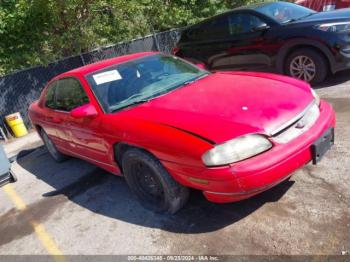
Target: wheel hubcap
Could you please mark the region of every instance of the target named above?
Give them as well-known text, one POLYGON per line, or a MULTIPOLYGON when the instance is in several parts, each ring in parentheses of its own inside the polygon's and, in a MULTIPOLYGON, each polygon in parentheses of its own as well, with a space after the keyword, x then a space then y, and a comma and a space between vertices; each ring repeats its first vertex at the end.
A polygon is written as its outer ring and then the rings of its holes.
POLYGON ((141 190, 143 195, 149 199, 150 201, 155 202, 161 201, 163 198, 164 192, 162 188, 161 184, 157 177, 154 175, 152 170, 146 165, 143 163, 139 162, 134 164, 134 170, 140 190, 141 190))
POLYGON ((294 77, 305 81, 310 82, 315 78, 316 72, 316 66, 313 60, 310 58, 306 56, 297 56, 291 61, 290 68, 290 75, 294 77))

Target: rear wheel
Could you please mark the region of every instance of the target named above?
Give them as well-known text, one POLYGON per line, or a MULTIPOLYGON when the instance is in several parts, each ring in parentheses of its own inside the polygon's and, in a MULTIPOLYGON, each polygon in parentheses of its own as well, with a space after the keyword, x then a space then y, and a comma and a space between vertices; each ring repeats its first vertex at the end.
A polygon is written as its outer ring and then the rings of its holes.
POLYGON ((57 162, 61 162, 65 161, 68 157, 65 155, 59 152, 56 147, 52 141, 48 136, 44 130, 42 129, 41 131, 41 135, 43 139, 45 145, 51 157, 57 162))
POLYGON ((156 158, 144 151, 139 149, 134 148, 128 150, 123 154, 122 163, 123 172, 127 183, 132 191, 136 195, 143 206, 156 212, 174 214, 186 204, 189 196, 189 189, 176 182, 162 165, 156 158))
POLYGON ((311 84, 316 84, 320 83, 325 80, 328 73, 328 67, 327 62, 323 55, 316 51, 312 49, 308 48, 302 48, 290 54, 286 60, 285 65, 285 70, 286 74, 299 79, 307 82, 311 84))
POLYGON ((11 180, 10 178, 10 183, 14 183, 18 181, 16 180, 18 180, 16 175, 11 171, 13 170, 10 170, 11 180))

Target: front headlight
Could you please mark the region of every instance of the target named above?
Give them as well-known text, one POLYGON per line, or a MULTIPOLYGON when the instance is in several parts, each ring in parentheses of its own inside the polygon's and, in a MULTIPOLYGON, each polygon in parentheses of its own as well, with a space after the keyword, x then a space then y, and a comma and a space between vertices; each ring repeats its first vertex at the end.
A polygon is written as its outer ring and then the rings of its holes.
POLYGON ((311 88, 311 92, 315 99, 317 105, 319 106, 320 104, 320 98, 316 92, 312 89, 311 88))
POLYGON ((215 146, 214 148, 208 151, 202 156, 202 160, 206 166, 218 166, 225 165, 240 161, 251 157, 259 154, 266 151, 272 147, 271 143, 268 139, 261 135, 255 134, 245 135, 215 146))
POLYGON ((350 32, 350 22, 339 22, 335 23, 327 23, 321 24, 316 26, 317 29, 328 32, 350 32))

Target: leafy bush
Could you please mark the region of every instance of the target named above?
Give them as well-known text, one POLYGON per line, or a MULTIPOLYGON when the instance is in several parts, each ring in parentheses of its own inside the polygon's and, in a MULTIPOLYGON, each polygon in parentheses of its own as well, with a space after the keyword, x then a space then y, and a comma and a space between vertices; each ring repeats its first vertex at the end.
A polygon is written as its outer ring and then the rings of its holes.
POLYGON ((91 50, 97 47, 128 40, 146 35, 156 31, 185 26, 224 11, 231 8, 258 1, 249 0, 139 0, 19 0, 0 0, 0 76, 14 70, 44 64, 60 58, 70 56, 91 50))

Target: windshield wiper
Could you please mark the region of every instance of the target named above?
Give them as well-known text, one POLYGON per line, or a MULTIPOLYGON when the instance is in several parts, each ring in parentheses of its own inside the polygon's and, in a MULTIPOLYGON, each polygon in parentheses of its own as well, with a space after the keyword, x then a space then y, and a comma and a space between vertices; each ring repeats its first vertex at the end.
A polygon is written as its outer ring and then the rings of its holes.
MULTIPOLYGON (((143 99, 137 100, 127 104, 125 104, 127 102, 137 97, 144 96, 146 95, 143 93, 137 93, 135 94, 134 94, 122 102, 122 104, 124 104, 126 105, 121 105, 119 106, 117 105, 111 108, 111 112, 119 111, 119 110, 127 108, 133 106, 143 103, 148 102, 156 97, 148 97, 147 99, 143 99)), ((191 84, 209 75, 209 73, 206 73, 196 78, 185 82, 181 84, 181 86, 185 86, 186 85, 191 84)), ((157 96, 158 97, 160 94, 157 95, 157 96)), ((162 89, 158 90, 161 91, 162 89)), ((165 89, 164 91, 166 91, 165 89)), ((163 91, 162 93, 164 93, 163 91)))
POLYGON ((316 13, 309 13, 308 15, 298 18, 294 18, 284 21, 283 24, 289 23, 301 20, 314 14, 316 13))
POLYGON ((300 19, 298 20, 303 19, 310 16, 314 15, 316 13, 309 13, 309 14, 303 17, 299 18, 300 19))
POLYGON ((297 21, 297 19, 288 19, 290 20, 283 21, 282 24, 285 24, 297 21))
POLYGON ((140 99, 142 100, 138 100, 124 105, 112 108, 111 107, 111 111, 112 113, 126 108, 140 104, 144 103, 149 102, 150 99, 140 99))
POLYGON ((190 80, 187 81, 182 84, 183 86, 191 84, 198 81, 203 78, 209 75, 209 73, 206 73, 194 79, 190 80))

